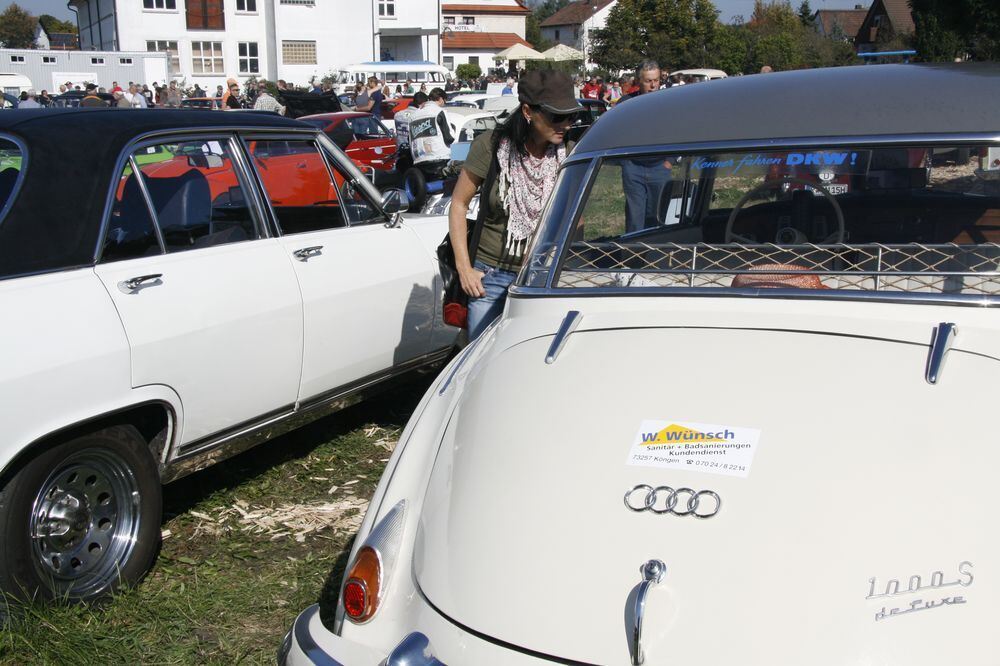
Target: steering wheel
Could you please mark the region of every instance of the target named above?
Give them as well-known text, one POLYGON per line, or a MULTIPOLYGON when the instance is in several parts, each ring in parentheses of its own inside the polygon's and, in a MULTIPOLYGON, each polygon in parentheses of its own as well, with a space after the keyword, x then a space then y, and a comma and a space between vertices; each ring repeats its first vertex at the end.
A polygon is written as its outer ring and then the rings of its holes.
MULTIPOLYGON (((733 208, 727 220, 725 231, 725 243, 732 243, 736 241, 750 244, 757 242, 735 233, 733 229, 736 218, 748 201, 762 190, 786 184, 798 184, 817 191, 829 201, 837 217, 838 230, 820 241, 818 244, 843 243, 845 238, 845 219, 841 208, 835 197, 824 188, 806 180, 794 177, 782 177, 775 180, 765 181, 744 194, 733 208)), ((786 227, 778 230, 778 236, 775 241, 781 244, 796 244, 809 242, 804 233, 793 227, 786 227), (792 233, 792 237, 782 237, 786 229, 792 233)))

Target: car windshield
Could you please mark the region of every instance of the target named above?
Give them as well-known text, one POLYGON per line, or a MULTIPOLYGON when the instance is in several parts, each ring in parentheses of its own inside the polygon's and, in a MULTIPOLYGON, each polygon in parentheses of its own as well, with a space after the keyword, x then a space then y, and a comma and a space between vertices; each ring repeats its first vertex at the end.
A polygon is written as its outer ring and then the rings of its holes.
POLYGON ((8 203, 12 202, 16 192, 22 170, 23 156, 19 146, 7 139, 0 138, 0 222, 2 222, 2 216, 8 208, 8 203))
MULTIPOLYGON (((567 227, 556 220, 568 207, 573 195, 558 190, 538 236, 522 285, 567 288, 727 287, 732 288, 771 287, 1000 295, 1000 147, 993 145, 931 145, 878 146, 821 146, 785 151, 754 150, 699 154, 663 153, 604 159, 600 162, 574 220, 567 227)), ((580 190, 584 163, 565 169, 558 188, 580 190)))

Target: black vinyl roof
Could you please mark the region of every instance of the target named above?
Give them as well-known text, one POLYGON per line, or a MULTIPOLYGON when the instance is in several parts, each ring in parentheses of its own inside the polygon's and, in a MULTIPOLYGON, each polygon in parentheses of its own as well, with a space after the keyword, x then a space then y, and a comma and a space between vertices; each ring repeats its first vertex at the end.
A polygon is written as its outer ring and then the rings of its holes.
POLYGON ((762 141, 812 137, 852 137, 909 134, 1000 133, 1000 63, 970 63, 966 64, 865 65, 742 76, 662 90, 632 99, 604 114, 575 147, 575 154, 637 146, 756 140, 762 141))
POLYGON ((280 129, 316 130, 308 125, 272 114, 224 112, 218 111, 95 108, 91 109, 33 109, 0 111, 0 138, 10 136, 23 143, 27 152, 22 183, 10 209, 0 223, 0 279, 9 276, 91 263, 109 189, 118 175, 114 170, 118 156, 131 141, 143 134, 160 131, 202 129, 280 129))

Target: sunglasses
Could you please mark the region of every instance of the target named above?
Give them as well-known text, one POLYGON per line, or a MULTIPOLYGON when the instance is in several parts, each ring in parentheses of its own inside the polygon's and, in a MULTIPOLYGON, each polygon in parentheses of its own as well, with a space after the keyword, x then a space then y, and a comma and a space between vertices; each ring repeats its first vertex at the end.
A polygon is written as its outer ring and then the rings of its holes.
POLYGON ((557 124, 569 121, 575 117, 576 113, 554 113, 539 107, 535 107, 537 111, 538 111, 545 115, 548 120, 551 124, 557 124))

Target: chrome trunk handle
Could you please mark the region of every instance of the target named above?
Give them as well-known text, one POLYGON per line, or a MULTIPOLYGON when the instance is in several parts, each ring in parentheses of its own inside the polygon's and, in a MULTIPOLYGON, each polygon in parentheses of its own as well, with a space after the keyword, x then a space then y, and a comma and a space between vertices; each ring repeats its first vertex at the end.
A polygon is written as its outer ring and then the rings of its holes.
POLYGON ((667 569, 665 563, 660 560, 652 559, 645 563, 641 569, 643 580, 638 587, 633 609, 634 623, 632 635, 632 665, 637 666, 643 664, 645 657, 642 647, 642 626, 645 609, 645 600, 651 586, 658 584, 662 581, 667 569))

